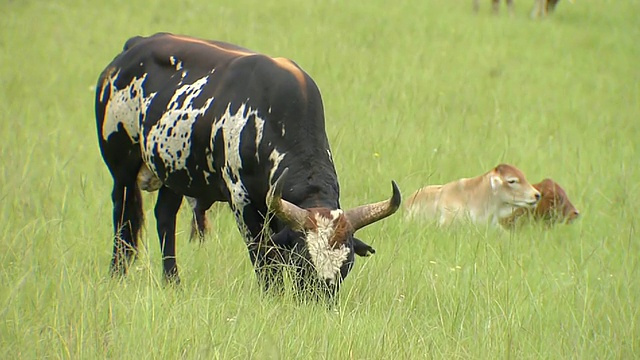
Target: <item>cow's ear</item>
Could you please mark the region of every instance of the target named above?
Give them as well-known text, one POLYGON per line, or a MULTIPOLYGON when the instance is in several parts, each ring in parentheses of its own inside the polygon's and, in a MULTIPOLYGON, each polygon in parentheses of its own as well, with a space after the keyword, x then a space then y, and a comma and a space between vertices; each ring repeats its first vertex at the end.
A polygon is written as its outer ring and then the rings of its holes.
POLYGON ((491 187, 494 192, 497 192, 498 188, 502 185, 503 182, 501 177, 497 175, 492 175, 490 179, 491 187))
POLYGON ((289 229, 285 229, 274 235, 270 238, 275 246, 283 247, 288 248, 292 246, 292 239, 289 233, 289 229))
POLYGON ((358 256, 363 257, 367 257, 373 254, 377 251, 368 244, 359 239, 354 237, 353 239, 353 243, 354 251, 358 256))

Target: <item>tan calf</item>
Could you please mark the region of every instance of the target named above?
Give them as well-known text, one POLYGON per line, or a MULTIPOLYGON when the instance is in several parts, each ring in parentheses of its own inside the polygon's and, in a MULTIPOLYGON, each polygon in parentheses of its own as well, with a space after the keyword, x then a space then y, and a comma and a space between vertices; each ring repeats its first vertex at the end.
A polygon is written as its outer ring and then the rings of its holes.
POLYGON ((572 204, 563 188, 557 183, 551 179, 547 178, 539 183, 532 185, 541 192, 541 198, 535 208, 531 209, 519 209, 511 216, 500 221, 501 225, 508 228, 515 226, 522 218, 528 218, 536 221, 540 221, 549 225, 553 225, 559 223, 565 223, 569 224, 579 217, 580 214, 577 208, 572 204))
POLYGON ((450 224, 455 221, 467 219, 477 224, 485 224, 498 225, 501 219, 511 216, 514 211, 520 208, 533 208, 540 198, 540 192, 533 187, 526 179, 522 171, 511 165, 501 164, 490 171, 478 177, 461 179, 442 185, 433 185, 424 187, 415 192, 406 202, 405 211, 407 218, 430 220, 437 222, 441 226, 450 224))

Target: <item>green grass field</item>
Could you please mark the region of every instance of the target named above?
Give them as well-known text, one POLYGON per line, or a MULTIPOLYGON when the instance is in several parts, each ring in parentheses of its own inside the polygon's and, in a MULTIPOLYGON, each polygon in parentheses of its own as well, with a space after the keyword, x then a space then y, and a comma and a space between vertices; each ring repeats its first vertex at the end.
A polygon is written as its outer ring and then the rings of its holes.
POLYGON ((0 242, 0 358, 229 359, 500 359, 631 359, 640 357, 640 183, 640 42, 639 1, 621 0, 561 2, 554 17, 534 22, 528 17, 533 1, 516 1, 516 15, 491 16, 489 0, 482 1, 479 15, 472 13, 471 0, 353 1, 123 1, 68 1, 6 0, 0 1, 0 242), (405 198, 420 186, 479 175, 503 161, 520 167, 533 182, 549 176, 561 183, 583 215, 577 223, 548 230, 532 225, 514 233, 466 226, 447 230, 402 221, 402 213, 360 231, 358 236, 376 247, 377 255, 358 261, 343 286, 337 310, 262 295, 230 211, 220 204, 208 213, 214 230, 203 245, 188 242, 190 212, 181 211, 178 227, 178 262, 183 282, 179 289, 167 288, 162 283, 160 253, 152 211, 155 194, 144 194, 146 221, 140 257, 124 281, 113 281, 107 274, 112 251, 111 178, 99 154, 93 110, 94 86, 99 74, 132 35, 149 35, 160 30, 233 42, 258 51, 295 60, 316 80, 323 94, 328 132, 342 188, 341 202, 345 208, 391 196, 391 179, 397 180, 405 198))

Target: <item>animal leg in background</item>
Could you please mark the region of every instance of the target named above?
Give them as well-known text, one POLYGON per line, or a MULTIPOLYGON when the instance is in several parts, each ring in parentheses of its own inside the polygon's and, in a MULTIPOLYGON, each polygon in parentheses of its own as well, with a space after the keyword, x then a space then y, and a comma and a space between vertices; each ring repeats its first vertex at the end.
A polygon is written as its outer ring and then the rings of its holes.
POLYGON ((554 12, 556 6, 559 0, 534 0, 534 7, 531 13, 531 18, 545 17, 549 14, 554 12))
MULTIPOLYGON (((492 0, 492 10, 494 14, 498 14, 499 12, 500 0, 492 0)), ((513 5, 513 0, 506 0, 508 10, 510 14, 513 14, 514 10, 513 5)), ((477 7, 477 4, 473 4, 476 5, 477 7)))
POLYGON ((556 6, 559 1, 560 0, 546 0, 545 3, 546 1, 545 7, 546 5, 546 12, 548 13, 552 13, 555 9, 556 6))
POLYGON ((193 213, 193 217, 190 235, 190 241, 192 241, 197 237, 200 242, 204 242, 205 235, 208 230, 209 226, 208 220, 206 216, 206 211, 212 206, 215 201, 204 201, 204 200, 187 197, 188 201, 193 213))

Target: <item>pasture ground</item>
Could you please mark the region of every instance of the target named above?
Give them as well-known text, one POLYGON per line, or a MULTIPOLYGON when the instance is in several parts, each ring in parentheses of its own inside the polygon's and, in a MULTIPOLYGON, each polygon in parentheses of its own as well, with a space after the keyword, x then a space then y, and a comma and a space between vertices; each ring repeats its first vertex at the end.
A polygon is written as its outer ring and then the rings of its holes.
POLYGON ((247 1, 67 1, 5 0, 0 3, 0 223, 0 359, 56 358, 387 359, 453 358, 488 359, 567 358, 628 359, 640 357, 639 183, 640 117, 640 2, 616 0, 561 2, 554 16, 541 22, 527 18, 533 1, 516 1, 516 16, 491 16, 489 0, 483 2, 478 16, 471 11, 471 1, 247 1), (94 87, 98 75, 130 36, 165 31, 233 42, 274 56, 294 58, 317 82, 323 94, 328 132, 340 180, 344 208, 391 196, 391 179, 396 179, 406 199, 418 186, 478 175, 503 161, 519 166, 533 182, 550 176, 563 185, 583 216, 576 224, 552 229, 530 226, 515 233, 465 226, 449 231, 403 221, 401 213, 357 233, 377 249, 375 256, 359 260, 345 283, 336 312, 284 298, 263 297, 258 289, 244 246, 227 208, 218 205, 209 214, 214 231, 202 245, 187 242, 190 215, 184 210, 179 217, 178 257, 183 283, 179 289, 164 288, 152 206, 155 194, 145 194, 146 223, 140 257, 124 282, 111 280, 107 272, 111 254, 111 178, 99 155, 93 112, 94 87))

